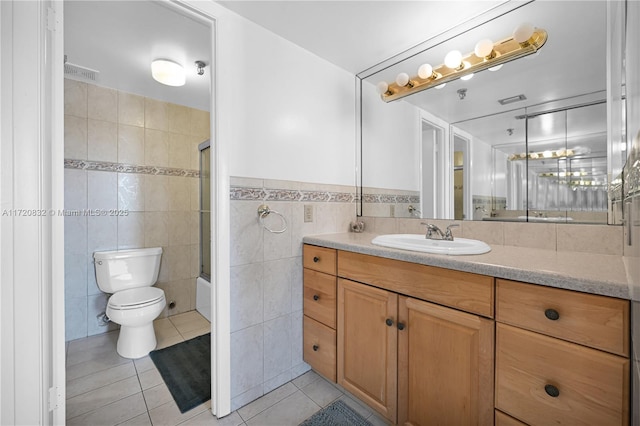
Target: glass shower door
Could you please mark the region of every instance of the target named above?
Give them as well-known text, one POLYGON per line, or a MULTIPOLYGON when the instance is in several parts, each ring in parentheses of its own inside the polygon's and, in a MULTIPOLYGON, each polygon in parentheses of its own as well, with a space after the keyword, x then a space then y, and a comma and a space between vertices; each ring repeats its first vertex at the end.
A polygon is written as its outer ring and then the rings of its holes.
POLYGON ((200 276, 209 280, 211 275, 211 218, 210 179, 211 174, 210 155, 210 143, 208 140, 199 145, 200 153, 200 245, 200 276))

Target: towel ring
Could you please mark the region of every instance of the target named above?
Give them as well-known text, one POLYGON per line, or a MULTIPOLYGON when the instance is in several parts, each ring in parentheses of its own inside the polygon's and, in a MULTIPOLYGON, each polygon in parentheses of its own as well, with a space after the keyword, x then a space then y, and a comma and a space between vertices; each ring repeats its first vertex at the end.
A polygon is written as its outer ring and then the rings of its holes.
POLYGON ((276 211, 270 209, 267 205, 264 204, 259 206, 257 211, 258 215, 258 220, 262 227, 271 233, 279 234, 285 232, 287 229, 287 222, 285 217, 280 213, 276 211), (264 220, 270 213, 274 213, 280 217, 282 221, 282 229, 278 230, 274 230, 269 228, 264 222, 264 220))

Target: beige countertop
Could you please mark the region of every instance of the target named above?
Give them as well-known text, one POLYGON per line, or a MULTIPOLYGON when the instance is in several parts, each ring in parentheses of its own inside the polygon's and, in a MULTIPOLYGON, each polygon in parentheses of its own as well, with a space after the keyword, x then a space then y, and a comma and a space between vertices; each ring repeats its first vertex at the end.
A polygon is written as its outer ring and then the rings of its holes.
POLYGON ((423 253, 389 248, 373 245, 370 241, 378 234, 366 233, 341 233, 305 236, 303 243, 415 263, 474 273, 518 281, 626 299, 631 299, 626 265, 622 256, 560 251, 497 245, 492 245, 489 254, 455 256, 423 253))

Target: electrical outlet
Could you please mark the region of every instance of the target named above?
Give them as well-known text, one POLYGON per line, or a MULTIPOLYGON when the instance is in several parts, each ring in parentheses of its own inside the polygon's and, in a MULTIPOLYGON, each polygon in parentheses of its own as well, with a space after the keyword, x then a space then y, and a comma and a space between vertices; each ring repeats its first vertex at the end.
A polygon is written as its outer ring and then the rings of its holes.
POLYGON ((390 205, 390 215, 391 217, 395 217, 395 205, 391 204, 393 205, 390 205))
POLYGON ((304 205, 304 222, 313 222, 313 206, 311 205, 304 205))

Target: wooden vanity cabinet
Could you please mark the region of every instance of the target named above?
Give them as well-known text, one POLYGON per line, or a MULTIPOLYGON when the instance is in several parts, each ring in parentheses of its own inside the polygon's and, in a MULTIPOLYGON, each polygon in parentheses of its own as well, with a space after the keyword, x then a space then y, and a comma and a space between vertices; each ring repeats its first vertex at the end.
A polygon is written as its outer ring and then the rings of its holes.
POLYGON ((629 305, 629 301, 498 279, 496 285, 496 408, 529 425, 629 425, 629 305))
POLYGON ((518 282, 350 252, 304 245, 304 358, 318 373, 340 385, 392 422, 402 425, 486 425, 507 426, 570 425, 629 425, 629 302, 625 300, 518 282))
POLYGON ((313 369, 331 381, 336 382, 336 250, 308 245, 303 246, 303 256, 303 358, 313 369))
MULTIPOLYGON (((383 259, 383 268, 378 261, 364 267, 371 256, 338 251, 338 372, 337 379, 339 384, 394 423, 416 425, 442 424, 447 425, 492 425, 494 416, 493 397, 493 371, 494 322, 490 319, 435 304, 405 295, 369 284, 394 281, 392 288, 415 289, 423 294, 424 286, 441 289, 434 297, 467 306, 481 307, 488 303, 492 312, 493 292, 493 280, 471 274, 466 277, 471 288, 481 288, 487 283, 480 300, 473 300, 473 296, 447 294, 446 285, 437 282, 448 275, 439 268, 413 268, 409 280, 396 273, 411 264, 383 259)), ((449 277, 450 282, 458 282, 448 290, 454 292, 461 284, 462 275, 456 273, 449 277)))

